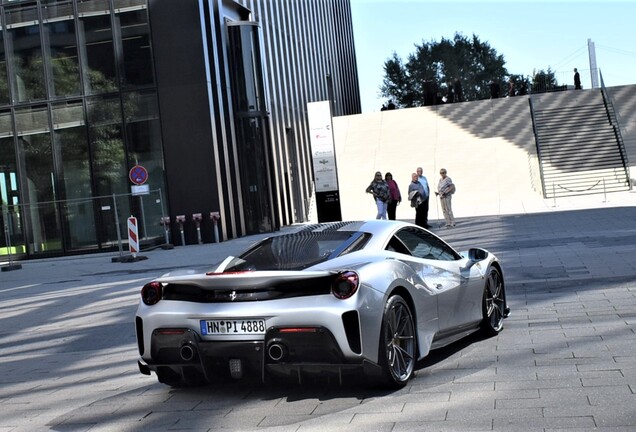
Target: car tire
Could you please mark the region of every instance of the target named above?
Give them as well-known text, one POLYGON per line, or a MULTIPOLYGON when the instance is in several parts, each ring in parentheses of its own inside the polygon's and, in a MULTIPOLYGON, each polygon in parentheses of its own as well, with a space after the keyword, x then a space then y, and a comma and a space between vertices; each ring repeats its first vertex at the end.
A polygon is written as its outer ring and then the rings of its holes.
POLYGON ((493 336, 498 334, 503 328, 503 324, 506 313, 506 303, 503 279, 500 272, 495 268, 491 268, 486 279, 483 296, 482 307, 482 320, 481 327, 484 334, 488 336, 493 336))
POLYGON ((404 387, 412 376, 416 361, 416 348, 415 325, 412 313, 408 304, 400 295, 394 295, 389 298, 384 309, 381 329, 380 333, 379 360, 382 376, 381 383, 383 387, 394 388, 404 387))

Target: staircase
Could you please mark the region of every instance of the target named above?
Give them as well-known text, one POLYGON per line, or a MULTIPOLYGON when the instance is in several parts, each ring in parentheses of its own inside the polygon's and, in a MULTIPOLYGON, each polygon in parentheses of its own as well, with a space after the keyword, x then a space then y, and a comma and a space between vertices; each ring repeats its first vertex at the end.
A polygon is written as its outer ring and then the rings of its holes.
POLYGON ((566 91, 549 97, 542 95, 531 96, 530 101, 535 137, 543 181, 543 196, 548 198, 616 192, 630 190, 628 166, 618 124, 611 103, 607 102, 601 89, 566 91))

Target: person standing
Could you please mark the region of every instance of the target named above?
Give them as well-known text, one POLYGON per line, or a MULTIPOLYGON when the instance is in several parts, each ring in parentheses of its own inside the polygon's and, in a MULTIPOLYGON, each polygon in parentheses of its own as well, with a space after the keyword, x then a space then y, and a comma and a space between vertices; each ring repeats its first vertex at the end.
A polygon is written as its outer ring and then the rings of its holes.
POLYGON ((401 201, 401 196, 399 188, 392 175, 389 171, 385 175, 385 181, 388 185, 390 198, 387 207, 388 220, 396 220, 396 210, 397 206, 401 201))
POLYGON ((438 189, 436 193, 439 196, 447 228, 454 227, 455 225, 455 221, 452 209, 452 204, 451 202, 452 196, 455 192, 456 188, 451 178, 447 176, 447 170, 443 167, 440 171, 441 177, 438 184, 438 189))
POLYGON ((423 228, 430 228, 428 226, 424 209, 424 197, 425 192, 424 188, 420 182, 417 173, 412 173, 412 180, 409 185, 408 192, 408 197, 411 203, 411 207, 415 208, 416 213, 415 220, 415 224, 423 228))
POLYGON ((444 103, 452 103, 454 102, 454 98, 453 83, 449 80, 446 85, 446 93, 444 103))
POLYGON ((376 203, 377 208, 377 212, 376 219, 387 219, 387 206, 389 199, 389 188, 387 184, 382 177, 382 173, 378 170, 375 175, 373 180, 367 188, 365 193, 371 193, 373 196, 376 203))
POLYGON ((429 202, 430 190, 427 180, 425 176, 423 176, 423 171, 422 167, 418 167, 416 171, 418 178, 419 183, 421 184, 424 190, 423 198, 423 204, 422 202, 423 209, 421 210, 423 213, 423 227, 428 228, 432 227, 428 223, 429 202))
POLYGON ((454 98, 454 102, 463 102, 463 91, 461 83, 459 79, 460 78, 456 78, 454 82, 454 89, 453 94, 454 98))
POLYGON ((582 89, 581 84, 580 75, 577 69, 578 68, 574 68, 574 81, 575 89, 582 89))
POLYGON ((500 91, 500 87, 499 83, 492 80, 489 83, 490 95, 491 99, 499 98, 500 91))

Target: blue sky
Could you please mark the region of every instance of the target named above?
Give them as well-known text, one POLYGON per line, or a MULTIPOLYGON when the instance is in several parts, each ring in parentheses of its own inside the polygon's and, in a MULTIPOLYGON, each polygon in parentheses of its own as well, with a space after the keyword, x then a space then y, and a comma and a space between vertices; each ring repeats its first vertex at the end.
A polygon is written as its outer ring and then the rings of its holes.
POLYGON ((560 84, 571 84, 574 66, 580 70, 584 88, 590 88, 591 83, 588 50, 588 39, 594 43, 597 63, 606 86, 636 84, 636 0, 610 1, 563 0, 559 1, 537 0, 532 2, 519 0, 496 1, 456 0, 439 1, 425 0, 351 0, 355 44, 363 113, 378 111, 384 100, 378 96, 384 73, 383 64, 395 52, 406 62, 408 54, 415 52, 414 45, 432 41, 440 41, 442 37, 451 38, 458 32, 470 38, 474 33, 482 42, 486 42, 504 57, 508 71, 515 74, 531 75, 534 70, 552 68, 560 84))

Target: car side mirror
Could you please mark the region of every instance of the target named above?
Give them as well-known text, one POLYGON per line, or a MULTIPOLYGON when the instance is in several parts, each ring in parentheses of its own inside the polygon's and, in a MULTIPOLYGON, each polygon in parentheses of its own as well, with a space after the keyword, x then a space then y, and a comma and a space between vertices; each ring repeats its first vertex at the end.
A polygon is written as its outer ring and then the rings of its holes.
POLYGON ((470 261, 476 262, 484 260, 488 256, 488 252, 486 250, 479 248, 472 248, 468 250, 468 257, 470 261))

